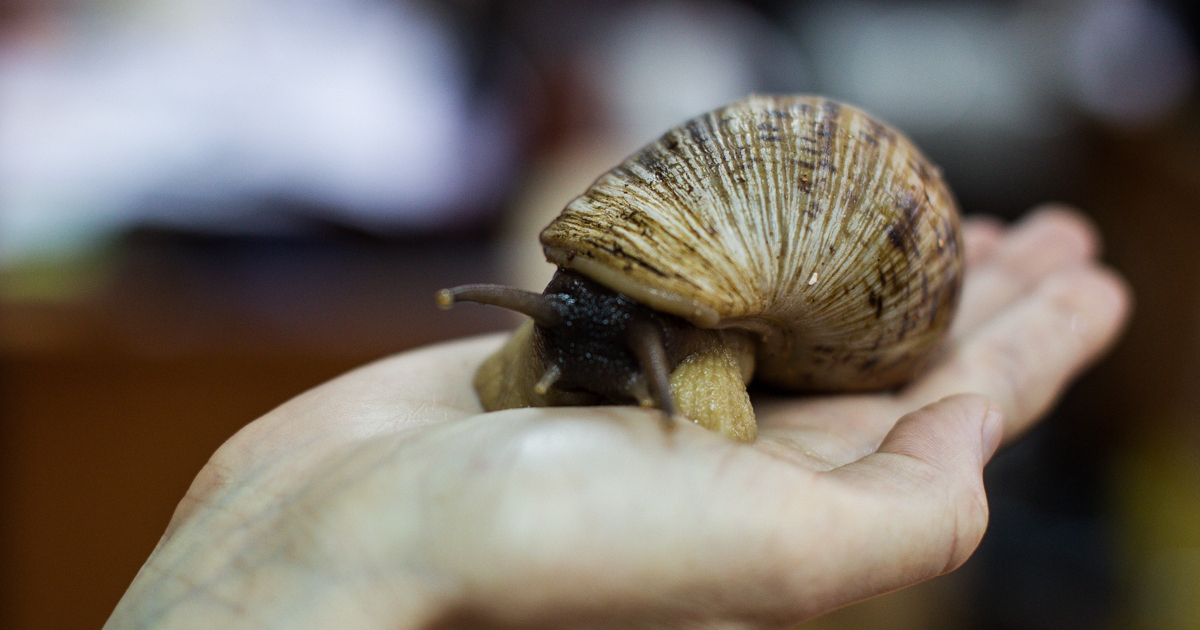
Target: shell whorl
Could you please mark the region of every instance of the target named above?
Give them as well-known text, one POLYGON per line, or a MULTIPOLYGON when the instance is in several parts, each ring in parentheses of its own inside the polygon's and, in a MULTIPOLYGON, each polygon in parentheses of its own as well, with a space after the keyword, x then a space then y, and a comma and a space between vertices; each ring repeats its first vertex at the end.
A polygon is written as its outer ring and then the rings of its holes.
POLYGON ((759 335, 757 376, 773 384, 794 389, 865 389, 894 386, 908 379, 928 357, 950 324, 961 282, 962 262, 957 207, 939 172, 903 134, 855 108, 818 96, 752 97, 698 117, 671 130, 598 179, 542 232, 541 239, 548 259, 648 305, 708 328, 745 328, 759 335))

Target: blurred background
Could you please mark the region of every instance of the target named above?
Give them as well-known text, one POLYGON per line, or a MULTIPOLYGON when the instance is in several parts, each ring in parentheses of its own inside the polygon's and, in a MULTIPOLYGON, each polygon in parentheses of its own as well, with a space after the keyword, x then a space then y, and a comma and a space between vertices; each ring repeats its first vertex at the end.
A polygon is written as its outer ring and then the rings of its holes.
POLYGON ((1200 164, 1200 104, 1196 99, 1198 15, 1195 3, 1140 0, 1061 0, 984 2, 607 0, 0 0, 0 628, 99 628, 152 549, 191 479, 214 450, 239 427, 303 390, 364 362, 420 344, 510 327, 513 321, 491 309, 435 310, 434 290, 463 282, 504 281, 538 291, 550 274, 534 235, 566 202, 624 156, 684 119, 753 92, 820 92, 860 105, 903 129, 943 168, 966 213, 1014 219, 1042 200, 1066 201, 1084 208, 1107 237, 1106 259, 1134 283, 1138 312, 1119 348, 1074 387, 1049 421, 995 459, 986 474, 994 515, 982 547, 961 571, 815 620, 806 628, 1200 628, 1200 164))

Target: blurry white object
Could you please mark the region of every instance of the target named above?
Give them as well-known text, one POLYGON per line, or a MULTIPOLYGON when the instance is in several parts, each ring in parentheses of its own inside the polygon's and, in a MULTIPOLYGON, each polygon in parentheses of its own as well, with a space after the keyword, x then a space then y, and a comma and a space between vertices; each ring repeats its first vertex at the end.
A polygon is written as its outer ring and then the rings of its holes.
POLYGON ((460 61, 437 24, 407 4, 377 0, 250 0, 242 2, 179 0, 158 6, 160 14, 72 25, 63 44, 0 48, 0 261, 76 245, 137 220, 227 230, 271 231, 286 228, 287 219, 249 211, 255 199, 288 199, 339 213, 334 219, 370 229, 424 228, 474 219, 470 215, 492 198, 511 165, 505 133, 493 113, 473 111, 460 61))
POLYGON ((818 90, 862 106, 908 132, 943 167, 959 195, 970 201, 968 211, 1010 212, 1058 191, 1081 147, 1075 141, 1080 122, 1087 114, 1108 124, 1153 123, 1180 106, 1194 83, 1193 54, 1181 27, 1161 9, 1144 0, 1064 0, 957 4, 941 2, 899 3, 876 0, 828 1, 805 4, 795 15, 796 32, 813 61, 818 90))
POLYGON ((747 9, 728 2, 689 2, 682 0, 657 0, 630 4, 613 15, 611 25, 594 43, 595 49, 583 55, 587 70, 598 86, 597 95, 610 118, 610 131, 627 140, 624 154, 628 154, 683 121, 743 97, 752 92, 765 90, 798 91, 809 76, 801 54, 786 41, 784 34, 747 9))
POLYGON ((1042 126, 1059 122, 1046 116, 1051 94, 1042 89, 1048 83, 1046 75, 1057 70, 1053 58, 1047 59, 1045 47, 1028 23, 1031 17, 1014 10, 1000 10, 984 4, 896 4, 877 2, 825 2, 799 17, 801 39, 809 43, 823 90, 860 105, 915 135, 963 127, 1023 134, 1043 132, 1042 126))
POLYGON ((1106 122, 1122 126, 1139 125, 1156 122, 1180 106, 1194 85, 1196 72, 1194 52, 1182 28, 1158 5, 1142 0, 1101 0, 1084 4, 1071 32, 1069 58, 1070 78, 1081 105, 1086 111, 1106 122))
POLYGON ((1162 7, 1146 0, 1065 0, 1003 4, 889 3, 879 1, 819 2, 797 16, 797 26, 814 60, 821 89, 862 105, 894 123, 917 134, 959 128, 971 133, 1002 132, 1036 136, 1058 133, 1071 124, 1069 118, 1056 114, 1065 104, 1115 124, 1153 122, 1181 105, 1195 81, 1195 57, 1184 30, 1162 7))
POLYGON ((1052 194, 1070 158, 1073 118, 1059 102, 1062 81, 1061 20, 1044 5, 1034 8, 1020 4, 887 3, 875 1, 817 3, 796 16, 798 32, 813 60, 820 91, 863 107, 910 134, 935 162, 939 163, 968 212, 1009 213, 1052 194))

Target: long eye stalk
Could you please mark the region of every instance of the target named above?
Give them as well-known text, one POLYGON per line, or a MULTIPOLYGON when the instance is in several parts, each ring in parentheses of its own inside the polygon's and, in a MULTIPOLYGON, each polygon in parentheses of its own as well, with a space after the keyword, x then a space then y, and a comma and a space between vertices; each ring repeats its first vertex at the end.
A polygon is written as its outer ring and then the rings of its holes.
POLYGON ((538 324, 548 328, 558 325, 562 322, 562 317, 552 304, 541 294, 531 292, 495 284, 472 284, 439 290, 436 295, 437 304, 443 309, 448 309, 457 301, 468 301, 498 306, 529 316, 538 324))

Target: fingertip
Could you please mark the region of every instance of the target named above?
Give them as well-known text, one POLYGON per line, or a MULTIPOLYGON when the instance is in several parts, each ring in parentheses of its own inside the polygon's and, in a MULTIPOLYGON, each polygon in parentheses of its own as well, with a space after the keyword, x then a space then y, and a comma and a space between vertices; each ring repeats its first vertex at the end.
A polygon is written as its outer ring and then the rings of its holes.
POLYGON ((1074 331, 1092 339, 1089 356, 1085 360, 1086 365, 1117 343, 1130 320, 1135 306, 1135 295, 1129 282, 1115 270, 1106 266, 1094 266, 1076 271, 1073 279, 1067 280, 1074 283, 1073 290, 1085 294, 1082 311, 1083 321, 1098 323, 1094 330, 1083 329, 1074 331))
POLYGON ((973 266, 991 257, 1002 240, 1005 228, 1002 222, 995 217, 983 215, 976 215, 963 218, 962 229, 965 261, 968 266, 973 266))
POLYGON ((1100 347, 1107 347, 1107 341, 1114 340, 1129 318, 1134 305, 1134 296, 1131 285, 1117 272, 1109 267, 1097 265, 1086 265, 1066 270, 1047 279, 1040 288, 1071 322, 1071 332, 1095 335, 1101 342, 1100 347))
MULTIPOLYGON (((1075 357, 1068 376, 1073 377, 1108 351, 1120 338, 1130 319, 1134 305, 1134 294, 1128 282, 1114 270, 1105 266, 1093 265, 1072 269, 1048 279, 1042 289, 1055 310, 1059 325, 1057 330, 1068 333, 1065 337, 1076 340, 1078 346, 1074 348, 1075 357)), ((1052 326, 1046 335, 1055 333, 1052 326)))
POLYGON ((942 470, 959 469, 967 462, 960 461, 965 454, 975 453, 973 465, 981 467, 993 453, 1004 433, 1004 415, 995 403, 983 395, 969 393, 952 395, 925 406, 904 416, 882 442, 878 451, 902 455, 942 470))
POLYGON ((1029 212, 1022 224, 1033 229, 1051 232, 1062 246, 1070 246, 1090 259, 1099 256, 1103 248, 1103 240, 1101 232, 1094 222, 1084 213, 1076 207, 1060 202, 1047 202, 1034 207, 1029 212))
POLYGON ((1026 215, 1026 220, 1057 220, 1090 225, 1091 221, 1086 216, 1081 209, 1071 204, 1059 201, 1047 201, 1031 206, 1026 215))
POLYGON ((897 424, 897 428, 911 423, 935 423, 939 424, 958 423, 967 418, 982 418, 993 405, 985 395, 970 392, 949 395, 925 405, 918 409, 905 415, 897 424))
POLYGON ((982 438, 982 460, 986 463, 992 458, 1002 442, 1006 432, 1006 425, 1004 413, 996 403, 987 398, 988 407, 982 420, 981 432, 982 438))
POLYGON ((1136 296, 1131 285, 1128 280, 1114 269, 1106 266, 1100 266, 1095 269, 1098 277, 1103 284, 1107 285, 1103 290, 1108 292, 1106 300, 1114 306, 1117 315, 1122 325, 1127 322, 1136 305, 1136 296))
POLYGON ((998 218, 991 215, 964 215, 962 221, 962 227, 965 232, 982 235, 999 235, 1005 230, 1004 223, 998 218))

